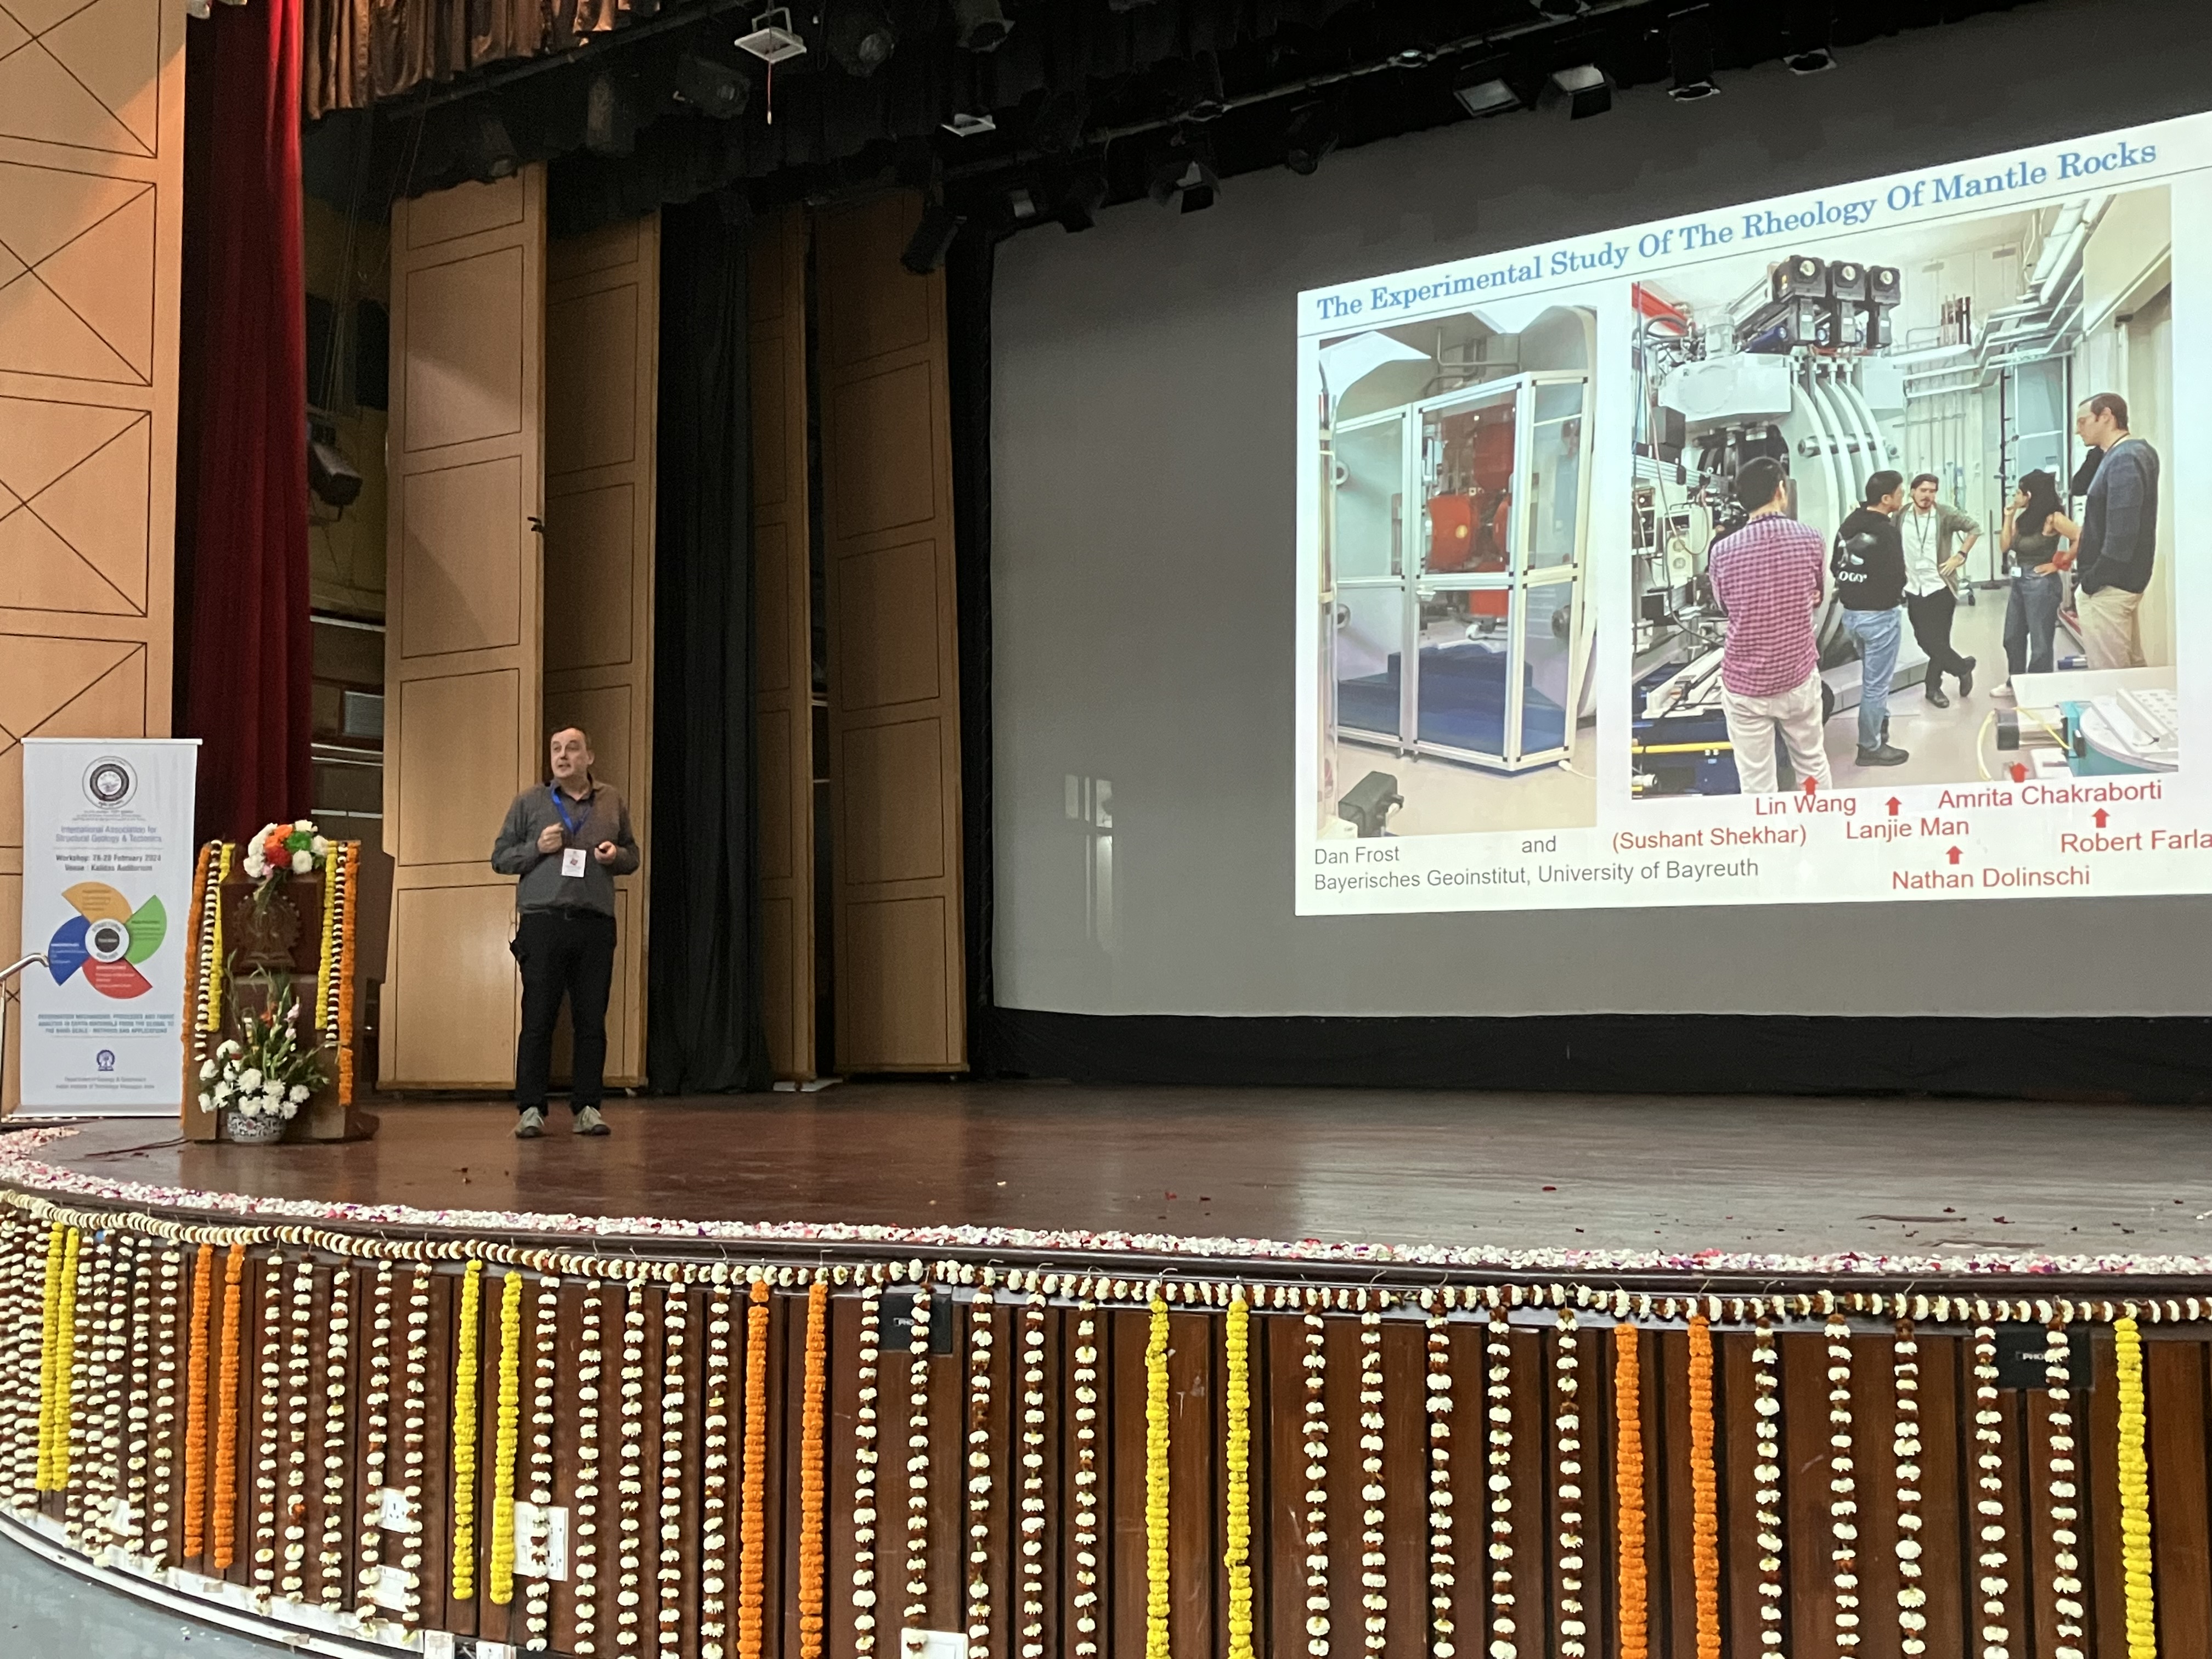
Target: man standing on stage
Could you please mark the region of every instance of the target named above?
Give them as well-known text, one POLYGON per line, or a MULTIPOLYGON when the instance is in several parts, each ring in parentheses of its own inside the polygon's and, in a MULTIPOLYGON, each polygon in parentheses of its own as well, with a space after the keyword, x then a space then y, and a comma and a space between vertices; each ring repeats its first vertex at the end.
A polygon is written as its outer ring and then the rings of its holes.
POLYGON ((635 872, 641 863, 625 804, 617 789, 592 779, 589 737, 580 727, 554 731, 550 740, 550 783, 518 794, 508 811, 492 853, 491 866, 501 873, 517 876, 518 931, 511 946, 523 979, 522 1024, 516 1062, 515 1094, 520 1112, 516 1139, 536 1139, 544 1132, 553 1038, 563 996, 569 1003, 573 1042, 571 1106, 574 1133, 602 1137, 609 1132, 600 1109, 606 1043, 605 1018, 611 988, 616 937, 613 877, 635 872))
POLYGON ((1926 702, 1939 708, 1951 706, 1941 684, 1946 672, 1956 676, 1961 697, 1971 695, 1976 659, 1959 654, 1951 645, 1951 629, 1957 602, 1954 583, 1980 535, 1980 527, 1972 517, 1937 500, 1939 480, 1933 473, 1921 473, 1911 481, 1908 502, 1897 520, 1907 570, 1906 609, 1916 638, 1928 659, 1923 686, 1926 702), (1954 534, 1965 538, 1954 550, 1951 544, 1954 534))
POLYGON ((2139 603, 2153 574, 2157 527, 2160 458, 2150 443, 2129 433, 2127 402, 2118 394, 2106 392, 2093 396, 2077 412, 2075 432, 2102 457, 2087 489, 2075 559, 2076 612, 2089 669, 2143 667, 2138 617, 2139 603))
POLYGON ((1786 744, 1796 779, 1828 787, 1832 779, 1822 738, 1822 696, 1813 617, 1823 597, 1822 566, 1825 550, 1820 534, 1790 517, 1788 477, 1776 460, 1762 458, 1747 462, 1733 480, 1735 499, 1750 515, 1745 526, 1713 544, 1707 559, 1711 582, 1728 618, 1721 673, 1723 708, 1741 793, 1771 793, 1778 789, 1777 732, 1786 744))

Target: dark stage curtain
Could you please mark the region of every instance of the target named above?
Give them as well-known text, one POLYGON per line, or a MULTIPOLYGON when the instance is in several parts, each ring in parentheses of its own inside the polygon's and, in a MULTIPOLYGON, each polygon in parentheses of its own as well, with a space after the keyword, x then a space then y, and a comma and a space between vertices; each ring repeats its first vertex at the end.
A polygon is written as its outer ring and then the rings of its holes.
POLYGON ((311 683, 306 438, 307 382, 300 136, 301 0, 256 0, 193 23, 193 88, 204 160, 193 170, 183 334, 187 343, 179 418, 195 470, 179 481, 180 552, 190 568, 179 586, 183 734, 201 738, 198 817, 202 836, 244 837, 264 822, 291 818, 311 810, 311 683))
POLYGON ((665 210, 662 222, 653 812, 647 1068, 658 1094, 767 1088, 771 1080, 763 1019, 757 865, 746 238, 711 202, 665 210))

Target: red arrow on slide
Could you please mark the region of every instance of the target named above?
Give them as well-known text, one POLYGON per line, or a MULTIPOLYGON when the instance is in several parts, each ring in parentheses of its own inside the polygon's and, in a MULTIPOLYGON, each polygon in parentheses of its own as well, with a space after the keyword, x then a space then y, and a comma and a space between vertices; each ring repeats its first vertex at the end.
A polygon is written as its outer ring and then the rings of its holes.
POLYGON ((1819 782, 1816 778, 1808 776, 1804 781, 1802 787, 1804 794, 1810 798, 1815 794, 1819 782))
POLYGON ((1901 804, 1899 798, 1893 797, 1887 802, 1888 815, 1893 817, 1899 815, 1901 804))
POLYGON ((2014 781, 2017 783, 2024 781, 2027 775, 2027 766, 2023 763, 2015 762, 2011 766, 2010 772, 2014 781))
POLYGON ((1954 846, 1948 849, 1948 859, 1949 863, 1954 866, 1960 861, 1962 850, 1954 846))
POLYGON ((2100 807, 2094 815, 2093 822, 2100 829, 2105 828, 2109 821, 2109 813, 2100 807))

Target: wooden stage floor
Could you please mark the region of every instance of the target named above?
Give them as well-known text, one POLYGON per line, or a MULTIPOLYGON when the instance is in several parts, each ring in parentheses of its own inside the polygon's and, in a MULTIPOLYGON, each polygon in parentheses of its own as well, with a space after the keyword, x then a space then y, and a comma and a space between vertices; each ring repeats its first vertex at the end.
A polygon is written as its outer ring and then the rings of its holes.
POLYGON ((2197 1108, 1909 1100, 1592 1097, 1420 1092, 1096 1087, 913 1081, 846 1085, 816 1094, 613 1102, 611 1139, 578 1139, 558 1107, 544 1139, 516 1143, 506 1102, 381 1103, 379 1138, 351 1146, 266 1148, 185 1144, 147 1123, 103 1121, 38 1154, 106 1179, 334 1201, 720 1220, 985 1226, 1490 1248, 1750 1252, 1771 1255, 2021 1254, 2212 1256, 2212 1115, 2197 1108))

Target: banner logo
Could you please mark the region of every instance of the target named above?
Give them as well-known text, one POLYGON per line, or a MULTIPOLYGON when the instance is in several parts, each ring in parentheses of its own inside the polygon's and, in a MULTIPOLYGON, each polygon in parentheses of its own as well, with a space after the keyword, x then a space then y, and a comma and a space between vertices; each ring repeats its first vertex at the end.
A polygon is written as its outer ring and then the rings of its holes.
POLYGON ((88 800, 97 806, 113 810, 126 805, 136 792, 138 782, 135 769, 121 757, 102 756, 91 762, 83 776, 83 790, 88 800))
MULTIPOLYGON (((47 948, 48 969, 55 983, 62 984, 81 970, 88 985, 106 997, 125 1000, 143 995, 151 987, 137 966, 158 951, 166 936, 166 911, 157 897, 134 909, 122 893, 103 883, 88 882, 68 888, 61 896, 78 913, 58 927, 47 948)), ((86 787, 90 793, 93 779, 88 772, 86 787)))

